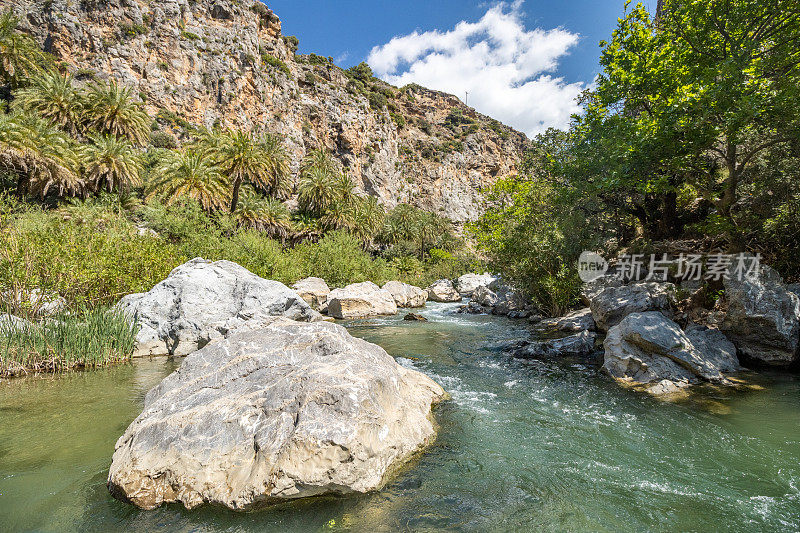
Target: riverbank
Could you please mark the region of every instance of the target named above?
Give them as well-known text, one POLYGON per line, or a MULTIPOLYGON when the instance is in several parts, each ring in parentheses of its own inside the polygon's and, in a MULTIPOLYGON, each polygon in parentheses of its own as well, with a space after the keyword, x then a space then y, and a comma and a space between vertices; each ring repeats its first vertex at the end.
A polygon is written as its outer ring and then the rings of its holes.
POLYGON ((667 404, 622 389, 590 367, 575 360, 518 360, 498 347, 529 332, 526 322, 488 315, 457 314, 458 304, 429 303, 420 313, 428 322, 404 322, 401 315, 343 322, 354 336, 379 344, 404 365, 416 368, 446 387, 453 399, 436 411, 440 429, 436 444, 379 493, 345 498, 319 498, 289 503, 261 512, 242 514, 206 507, 187 512, 179 505, 146 512, 112 499, 104 485, 116 439, 141 410, 144 394, 175 369, 181 358, 138 359, 131 364, 85 373, 9 381, 0 391, 0 436, 5 456, 0 468, 0 521, 13 530, 38 530, 222 531, 397 530, 401 529, 510 530, 613 530, 674 529, 743 529, 782 530, 798 528, 800 460, 796 443, 800 438, 800 381, 794 376, 770 373, 758 374, 761 390, 745 392, 732 390, 700 391, 693 399, 667 404))

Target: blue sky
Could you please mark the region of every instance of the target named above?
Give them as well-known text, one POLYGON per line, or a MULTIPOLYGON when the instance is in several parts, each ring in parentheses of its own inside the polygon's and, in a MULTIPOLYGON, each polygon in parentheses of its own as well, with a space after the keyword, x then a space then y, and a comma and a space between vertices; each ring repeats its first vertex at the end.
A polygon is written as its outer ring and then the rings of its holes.
MULTIPOLYGON (((590 83, 598 72, 599 41, 609 37, 623 11, 625 0, 519 0, 503 2, 452 0, 402 1, 368 0, 266 0, 266 4, 282 19, 284 34, 300 38, 300 52, 332 56, 345 68, 367 59, 380 77, 398 85, 414 82, 455 94, 464 100, 470 91, 469 104, 531 135, 551 126, 564 127, 571 113, 578 111, 573 98, 590 83)), ((644 3, 652 10, 656 0, 648 0, 644 3)))

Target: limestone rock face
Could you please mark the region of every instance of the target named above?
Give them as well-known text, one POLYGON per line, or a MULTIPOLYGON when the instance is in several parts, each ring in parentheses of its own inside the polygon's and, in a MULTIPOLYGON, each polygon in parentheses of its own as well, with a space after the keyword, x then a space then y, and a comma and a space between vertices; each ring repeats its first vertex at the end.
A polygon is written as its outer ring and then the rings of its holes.
POLYGON ((462 297, 460 293, 455 288, 451 280, 445 279, 441 279, 436 281, 427 288, 428 299, 435 302, 443 302, 448 303, 461 301, 462 297))
POLYGON ((595 323, 590 308, 584 308, 570 313, 562 317, 548 318, 539 321, 537 325, 542 328, 551 330, 568 332, 573 331, 595 331, 595 323))
POLYGON ((275 315, 281 315, 298 321, 312 321, 322 319, 298 294, 279 282, 262 279, 236 263, 225 261, 211 262, 200 258, 196 258, 174 269, 167 278, 146 293, 127 295, 116 306, 135 320, 139 327, 134 357, 152 355, 186 355, 204 346, 208 341, 245 322, 275 315))
POLYGON ((397 314, 397 306, 394 298, 390 292, 382 289, 372 282, 363 282, 349 285, 343 288, 338 288, 331 291, 328 297, 328 314, 338 319, 362 318, 383 315, 392 315, 397 314))
POLYGON ((144 409, 117 442, 107 483, 113 495, 148 510, 170 502, 181 502, 189 509, 208 502, 237 510, 248 510, 280 501, 324 494, 363 493, 380 488, 407 459, 434 440, 436 431, 430 408, 446 396, 442 388, 422 373, 402 367, 380 347, 349 335, 343 327, 325 322, 303 323, 275 316, 257 325, 252 322, 188 356, 179 368, 146 395, 144 409))
POLYGON ((456 282, 456 290, 465 297, 471 297, 472 295, 478 287, 483 286, 491 289, 495 287, 499 279, 498 277, 487 273, 482 274, 468 273, 459 277, 456 282))
POLYGON ((320 311, 326 307, 328 296, 331 291, 324 279, 313 277, 309 277, 298 281, 292 285, 292 289, 296 291, 300 297, 314 309, 320 311))
POLYGON ((678 325, 656 310, 643 313, 633 313, 627 316, 617 325, 610 329, 604 342, 605 351, 603 369, 611 376, 642 384, 658 383, 664 380, 689 383, 701 381, 725 382, 723 372, 731 372, 739 368, 735 352, 729 342, 716 332, 702 328, 690 328, 690 333, 684 333, 678 325))
POLYGON ((724 281, 725 296, 728 306, 721 328, 745 358, 757 364, 778 367, 787 367, 798 361, 798 346, 800 342, 800 299, 797 294, 788 291, 779 274, 769 267, 762 266, 760 275, 751 278, 745 277, 740 281, 736 276, 724 281))
POLYGON ((618 324, 628 315, 636 312, 659 311, 669 318, 672 318, 672 310, 675 304, 675 286, 671 283, 649 282, 642 282, 625 285, 612 281, 605 285, 601 284, 606 278, 601 278, 584 288, 583 297, 587 301, 598 329, 605 331, 618 324))
POLYGON ((403 308, 410 308, 423 307, 428 297, 427 291, 415 286, 397 281, 389 281, 383 285, 382 289, 388 291, 393 297, 398 307, 403 308))
POLYGON ((21 19, 21 26, 83 82, 114 79, 142 97, 149 112, 166 132, 181 138, 183 121, 209 128, 216 124, 250 131, 266 129, 284 138, 292 172, 297 172, 304 157, 313 149, 325 148, 352 177, 360 192, 375 196, 388 208, 405 202, 461 222, 476 218, 484 210, 483 192, 499 178, 516 173, 528 141, 525 135, 469 108, 455 96, 413 85, 400 90, 375 79, 359 90, 345 71, 323 57, 296 56, 294 45, 283 37, 280 18, 259 0, 105 0, 101 2, 64 0, 0 0, 0 10, 12 9, 21 19), (372 91, 388 94, 388 105, 375 109, 367 99, 372 91), (458 125, 448 120, 453 110, 461 114, 458 125))

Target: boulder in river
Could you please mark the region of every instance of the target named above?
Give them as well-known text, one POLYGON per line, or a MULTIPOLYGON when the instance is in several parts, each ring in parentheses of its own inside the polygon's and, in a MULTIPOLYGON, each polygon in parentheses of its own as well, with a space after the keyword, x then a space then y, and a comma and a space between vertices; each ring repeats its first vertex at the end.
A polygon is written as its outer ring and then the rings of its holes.
POLYGON ((769 267, 763 265, 758 276, 739 278, 735 275, 724 281, 727 310, 721 325, 723 332, 731 339, 746 361, 759 365, 778 367, 789 367, 798 360, 798 345, 800 341, 800 298, 784 285, 779 274, 769 267))
POLYGON ((605 277, 596 280, 584 287, 583 296, 590 308, 593 318, 599 330, 606 331, 618 324, 627 316, 636 312, 659 311, 668 318, 672 318, 675 305, 675 287, 672 283, 656 282, 638 282, 625 285, 613 278, 605 277))
POLYGON ((538 326, 544 329, 556 331, 568 332, 577 331, 595 331, 595 324, 590 307, 578 310, 574 311, 562 317, 550 318, 543 319, 537 322, 538 326))
POLYGON ((197 258, 175 268, 168 277, 146 293, 133 294, 123 297, 116 307, 135 320, 139 328, 133 356, 162 355, 186 355, 202 347, 210 340, 248 321, 275 315, 281 315, 298 321, 313 321, 322 319, 298 294, 279 282, 260 278, 242 266, 229 261, 209 261, 197 258))
POLYGON ((498 277, 488 273, 481 274, 471 273, 460 276, 457 280, 455 286, 456 290, 464 297, 471 297, 472 295, 478 287, 484 286, 488 288, 494 288, 499 279, 498 277))
MULTIPOLYGON (((633 313, 627 316, 618 324, 610 329, 604 342, 605 351, 603 369, 613 377, 637 384, 655 384, 665 380, 681 383, 695 383, 701 381, 726 382, 723 372, 730 372, 739 369, 735 351, 727 340, 713 331, 702 328, 691 329, 689 334, 683 332, 679 326, 659 312, 652 311, 641 313, 633 313)), ((655 389, 648 392, 659 392, 655 389)))
POLYGON ((515 355, 519 357, 531 358, 564 356, 581 357, 591 355, 595 350, 595 341, 598 334, 588 331, 584 331, 559 338, 536 340, 528 342, 523 345, 515 351, 515 355))
POLYGON ((286 500, 325 494, 363 493, 381 488, 400 466, 435 439, 436 429, 430 408, 446 396, 442 388, 422 373, 401 366, 379 346, 353 337, 341 326, 326 322, 300 323, 276 316, 257 325, 253 321, 188 356, 179 368, 146 395, 143 410, 117 441, 107 483, 114 496, 148 510, 170 502, 180 502, 189 509, 208 502, 237 510, 248 510, 286 500))
POLYGON ((421 315, 414 313, 408 313, 404 316, 403 320, 406 321, 418 321, 425 322, 429 320, 425 317, 421 315))
POLYGON ((462 297, 460 293, 455 288, 451 280, 445 279, 441 279, 436 281, 427 288, 428 295, 428 299, 435 302, 443 302, 448 303, 461 301, 462 297))
POLYGON ((334 289, 328 296, 328 314, 338 319, 363 318, 384 315, 392 315, 397 314, 397 306, 391 293, 379 287, 373 283, 368 281, 349 285, 343 288, 334 289))
POLYGON ((292 285, 292 289, 296 291, 300 297, 310 305, 314 310, 325 312, 328 296, 331 291, 328 285, 324 279, 316 277, 308 277, 298 281, 292 285))
POLYGON ((410 308, 423 307, 428 297, 427 291, 415 286, 397 281, 390 281, 384 284, 382 288, 390 293, 394 299, 397 307, 404 308, 410 308))

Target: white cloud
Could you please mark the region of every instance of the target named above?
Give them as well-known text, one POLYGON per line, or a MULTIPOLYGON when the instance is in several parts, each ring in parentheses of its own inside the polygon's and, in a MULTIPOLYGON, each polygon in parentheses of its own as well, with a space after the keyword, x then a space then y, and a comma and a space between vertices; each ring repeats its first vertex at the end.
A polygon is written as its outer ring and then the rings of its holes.
POLYGON ((490 8, 477 23, 460 22, 452 29, 444 32, 437 30, 394 37, 390 42, 372 49, 368 61, 377 76, 399 87, 414 82, 424 86, 454 94, 463 100, 469 91, 468 103, 476 109, 532 136, 550 127, 567 127, 571 114, 581 111, 574 98, 586 87, 581 83, 567 83, 561 78, 551 74, 558 67, 558 61, 579 41, 579 36, 564 29, 525 29, 520 0, 513 3, 501 3, 490 8))

